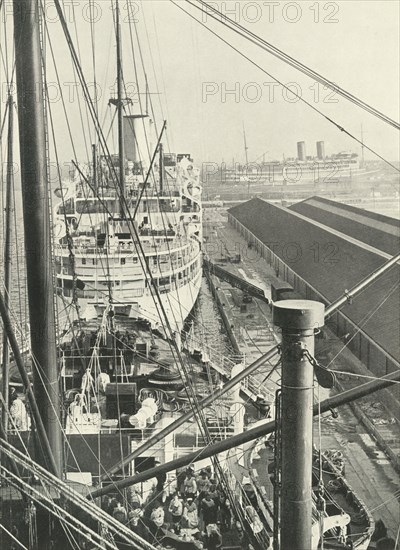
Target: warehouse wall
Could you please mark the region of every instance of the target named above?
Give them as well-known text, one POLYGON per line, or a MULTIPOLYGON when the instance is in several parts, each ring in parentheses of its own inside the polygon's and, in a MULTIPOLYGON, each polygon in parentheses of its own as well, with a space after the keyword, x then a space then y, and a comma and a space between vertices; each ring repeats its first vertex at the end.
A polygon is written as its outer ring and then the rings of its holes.
MULTIPOLYGON (((329 326, 338 337, 343 337, 347 334, 354 335, 347 344, 352 353, 363 363, 374 376, 383 376, 400 368, 399 363, 339 310, 330 318, 329 326)), ((229 222, 275 270, 276 275, 291 284, 298 293, 307 299, 320 301, 328 305, 328 300, 294 271, 266 245, 262 242, 228 211, 228 218, 229 222)), ((398 388, 394 387, 385 392, 386 398, 386 406, 396 417, 400 419, 400 402, 398 388)))

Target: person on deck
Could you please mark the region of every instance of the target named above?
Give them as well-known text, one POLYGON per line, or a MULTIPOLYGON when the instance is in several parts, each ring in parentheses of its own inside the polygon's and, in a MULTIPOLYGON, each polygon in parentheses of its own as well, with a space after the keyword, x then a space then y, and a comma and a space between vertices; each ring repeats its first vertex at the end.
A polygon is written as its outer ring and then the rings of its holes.
POLYGON ((128 491, 128 500, 130 505, 132 509, 136 509, 140 508, 143 504, 143 500, 139 492, 138 488, 134 487, 131 487, 128 491))
POLYGON ((227 531, 231 529, 232 521, 232 511, 230 502, 228 498, 225 498, 220 507, 221 523, 221 528, 223 531, 227 531))
POLYGON ((207 492, 209 492, 210 487, 210 483, 209 479, 205 470, 201 470, 200 474, 196 479, 198 491, 199 491, 199 501, 201 502, 207 492))
POLYGON ((198 507, 196 501, 190 498, 188 498, 185 504, 183 512, 183 523, 186 528, 192 532, 198 532, 199 521, 198 512, 198 507))
POLYGON ((133 508, 129 511, 128 516, 128 527, 133 531, 137 533, 138 531, 138 526, 140 518, 143 516, 143 510, 139 507, 135 508, 133 508))
POLYGON ((180 523, 182 518, 183 512, 183 503, 181 499, 179 497, 177 493, 176 492, 172 499, 169 506, 169 512, 171 513, 173 525, 176 528, 180 523))
POLYGON ((113 518, 117 520, 124 524, 128 523, 127 522, 127 513, 126 509, 119 500, 116 506, 113 511, 113 518))
POLYGON ((165 514, 162 506, 156 506, 151 513, 150 519, 155 525, 158 528, 162 527, 164 523, 165 514))
POLYGON ((212 523, 215 523, 217 515, 217 507, 214 501, 211 497, 210 494, 206 494, 203 500, 202 500, 200 508, 201 508, 202 515, 205 526, 206 526, 212 523))
POLYGON ((197 484, 192 470, 188 469, 186 475, 184 482, 184 494, 185 498, 190 498, 195 499, 197 495, 197 484))
POLYGON ((9 400, 10 408, 9 406, 10 420, 10 428, 11 430, 15 429, 19 431, 27 431, 30 429, 31 421, 26 409, 24 402, 19 398, 17 393, 13 387, 10 393, 9 400))
POLYGON ((221 548, 222 544, 222 537, 217 525, 212 524, 208 526, 207 533, 207 549, 210 550, 217 550, 221 548))

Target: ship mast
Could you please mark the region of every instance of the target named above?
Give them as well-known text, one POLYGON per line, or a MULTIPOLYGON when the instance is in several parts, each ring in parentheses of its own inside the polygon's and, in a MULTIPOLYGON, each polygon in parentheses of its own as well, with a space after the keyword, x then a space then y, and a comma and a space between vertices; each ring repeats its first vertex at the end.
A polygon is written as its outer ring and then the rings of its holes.
POLYGON ((123 124, 123 111, 122 88, 123 84, 122 63, 121 31, 120 19, 119 0, 116 0, 116 30, 117 52, 117 102, 118 136, 119 172, 119 184, 121 199, 120 212, 122 218, 124 214, 125 182, 125 154, 124 147, 123 124))
POLYGON ((248 174, 248 149, 246 137, 244 122, 243 123, 243 132, 244 146, 245 156, 246 166, 246 170, 248 181, 248 196, 250 193, 250 182, 248 174))
POLYGON ((53 473, 60 477, 62 472, 62 445, 60 415, 60 394, 58 378, 55 319, 51 251, 51 243, 49 213, 49 195, 47 161, 42 59, 39 24, 40 13, 38 0, 14 0, 14 37, 16 53, 16 70, 22 190, 25 244, 32 354, 35 362, 33 370, 35 396, 54 459, 45 456, 38 450, 37 460, 47 467, 52 464, 53 473))
POLYGON ((363 169, 365 165, 364 150, 365 149, 364 142, 364 135, 363 126, 361 123, 361 143, 362 161, 362 165, 363 169))
MULTIPOLYGON (((13 168, 13 114, 14 104, 11 92, 8 98, 8 138, 7 161, 6 196, 5 221, 4 267, 4 285, 5 291, 4 295, 5 305, 8 310, 9 304, 9 297, 11 278, 12 254, 12 193, 14 181, 13 168)), ((3 413, 1 421, 5 432, 7 432, 9 399, 9 354, 8 339, 6 331, 4 331, 3 340, 3 349, 2 362, 3 366, 2 373, 3 378, 2 385, 2 390, 4 401, 3 413)))
POLYGON ((248 164, 248 149, 245 130, 244 122, 243 125, 243 131, 244 145, 245 157, 246 163, 246 167, 248 164))
POLYGON ((163 145, 164 144, 160 143, 159 148, 159 192, 160 196, 162 196, 164 191, 164 158, 163 145))

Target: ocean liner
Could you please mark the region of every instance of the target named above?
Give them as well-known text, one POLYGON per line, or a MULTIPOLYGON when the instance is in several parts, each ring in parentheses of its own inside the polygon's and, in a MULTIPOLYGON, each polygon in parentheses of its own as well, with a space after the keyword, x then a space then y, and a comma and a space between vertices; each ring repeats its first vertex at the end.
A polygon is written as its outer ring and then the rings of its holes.
POLYGON ((226 167, 221 168, 221 173, 214 177, 220 177, 222 183, 230 186, 237 185, 260 185, 268 187, 278 187, 283 186, 293 188, 297 186, 317 186, 321 188, 325 187, 333 191, 340 189, 344 185, 354 183, 358 179, 372 175, 376 170, 366 170, 360 161, 358 154, 350 151, 343 151, 327 156, 325 152, 325 144, 322 140, 316 143, 316 156, 306 154, 306 145, 303 141, 297 143, 297 157, 288 157, 281 160, 258 160, 254 162, 247 162, 243 165, 237 164, 232 168, 226 167))
MULTIPOLYGON (((146 114, 130 115, 124 125, 118 1, 114 6, 117 44, 118 96, 110 101, 117 108, 119 145, 118 156, 109 155, 103 134, 98 131, 101 153, 94 146, 92 166, 76 165, 70 181, 61 183, 55 192, 58 199, 52 215, 48 203, 48 175, 41 172, 47 164, 45 105, 26 93, 35 83, 44 99, 40 33, 40 3, 36 0, 15 0, 14 13, 22 176, 31 335, 32 386, 15 338, 9 311, 0 292, 0 311, 24 391, 10 393, 10 408, 3 407, 1 429, 1 488, 3 548, 55 549, 87 548, 172 548, 190 550, 235 546, 241 549, 279 547, 279 499, 273 502, 233 474, 223 452, 254 440, 265 447, 263 437, 275 430, 269 419, 270 407, 262 409, 262 419, 253 427, 245 426, 240 382, 279 352, 277 345, 252 365, 230 364, 224 377, 217 375, 211 350, 204 351, 201 339, 196 342, 195 349, 185 350, 182 329, 199 293, 201 274, 201 187, 190 155, 164 154, 162 144, 163 126, 155 147, 150 148, 150 130, 144 142, 139 139, 150 120, 146 114), (175 522, 172 492, 185 499, 185 522, 175 522), (63 302, 69 322, 67 329, 54 314, 54 295, 63 302), (207 514, 203 502, 214 501, 216 515, 207 514), (49 230, 52 223, 55 232, 53 251, 49 230), (201 479, 207 490, 199 491, 201 479)), ((369 512, 344 480, 342 468, 312 447, 310 432, 307 442, 307 513, 303 527, 310 539, 310 548, 347 548, 350 539, 354 548, 366 550, 374 525, 369 512), (358 528, 350 535, 345 527, 357 520, 358 528), (323 492, 322 472, 328 489, 323 492)), ((71 51, 74 47, 59 0, 54 1, 71 51)), ((318 323, 323 324, 323 305, 305 302, 291 307, 318 309, 318 323)), ((313 391, 313 364, 304 359, 312 383, 305 389, 312 405, 313 391)), ((312 353, 314 332, 307 329, 306 340, 312 353)), ((279 464, 279 434, 277 430, 275 462, 279 464)), ((278 495, 278 467, 272 474, 278 495)), ((287 519, 291 504, 284 509, 287 519)), ((313 409, 308 405, 308 421, 313 409)), ((257 412, 256 403, 248 405, 257 412)))
MULTIPOLYGON (((60 198, 55 206, 55 229, 57 236, 55 252, 60 293, 67 301, 73 299, 74 285, 68 238, 72 240, 74 249, 75 289, 79 303, 81 319, 100 317, 111 300, 116 314, 135 319, 148 320, 153 327, 160 324, 154 293, 159 294, 169 322, 174 329, 180 331, 198 296, 201 278, 202 211, 199 172, 189 155, 164 154, 160 144, 159 160, 153 167, 153 181, 144 181, 149 167, 135 152, 146 149, 145 143, 131 151, 126 147, 126 157, 123 168, 125 173, 125 192, 123 198, 117 196, 105 157, 94 161, 99 167, 78 166, 75 170, 74 178, 54 193, 60 198), (126 203, 126 210, 121 217, 121 199, 126 203)), ((131 145, 138 133, 136 127, 146 124, 147 116, 124 117, 126 133, 132 132, 131 145)))

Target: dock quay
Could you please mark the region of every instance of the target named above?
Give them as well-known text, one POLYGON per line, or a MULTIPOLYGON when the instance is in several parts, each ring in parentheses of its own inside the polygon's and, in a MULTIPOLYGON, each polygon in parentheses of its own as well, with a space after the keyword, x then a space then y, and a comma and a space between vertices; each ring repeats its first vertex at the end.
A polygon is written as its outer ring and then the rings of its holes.
MULTIPOLYGON (((386 410, 384 405, 385 393, 380 392, 338 409, 338 419, 328 413, 322 416, 320 424, 315 418, 314 425, 315 445, 330 449, 342 452, 345 463, 345 475, 349 483, 370 509, 375 521, 381 519, 387 528, 389 536, 396 538, 399 525, 400 509, 399 504, 400 500, 398 466, 400 447, 400 430, 397 419, 386 410)), ((256 298, 243 304, 243 291, 233 287, 227 282, 219 279, 209 271, 208 277, 218 296, 219 307, 233 347, 241 353, 245 363, 249 364, 279 342, 280 334, 273 325, 270 305, 256 298)), ((229 224, 226 210, 222 208, 206 209, 204 219, 205 251, 209 261, 262 289, 269 300, 272 296, 271 286, 277 278, 277 273, 258 252, 249 246, 245 238, 229 224), (234 263, 228 258, 235 258, 234 263)), ((329 328, 325 327, 320 337, 316 341, 317 358, 321 363, 336 371, 337 385, 332 392, 337 393, 368 381, 372 374, 348 348, 345 340, 336 336, 329 328)), ((268 381, 268 390, 272 393, 279 387, 279 370, 268 381)), ((265 365, 260 372, 253 375, 259 382, 264 381, 272 365, 265 365)), ((330 395, 327 389, 316 388, 316 397, 322 400, 330 395)))

